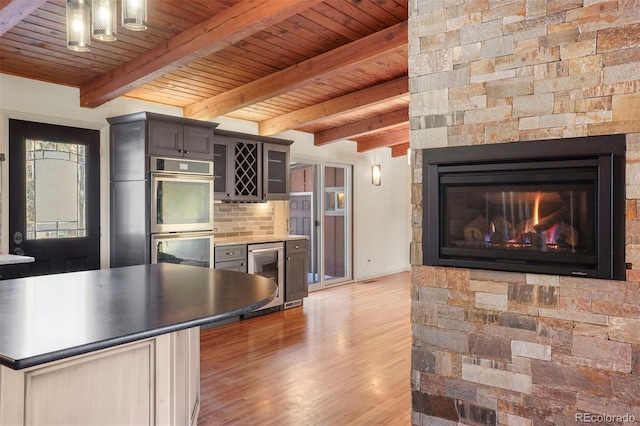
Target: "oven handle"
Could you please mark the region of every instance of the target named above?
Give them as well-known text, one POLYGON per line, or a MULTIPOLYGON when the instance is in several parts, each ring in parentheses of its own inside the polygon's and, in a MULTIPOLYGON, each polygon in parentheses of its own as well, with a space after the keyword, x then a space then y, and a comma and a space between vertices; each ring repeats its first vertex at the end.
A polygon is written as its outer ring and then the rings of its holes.
POLYGON ((281 247, 277 247, 275 248, 256 249, 250 249, 249 252, 252 253, 270 252, 275 251, 280 251, 284 249, 281 247))
POLYGON ((154 240, 165 239, 186 238, 195 237, 200 237, 207 238, 215 236, 213 232, 181 232, 179 233, 153 234, 152 236, 154 240))
POLYGON ((168 173, 164 172, 162 173, 152 172, 151 176, 153 180, 165 179, 168 180, 181 180, 204 181, 208 182, 214 180, 214 175, 200 174, 178 173, 168 173))

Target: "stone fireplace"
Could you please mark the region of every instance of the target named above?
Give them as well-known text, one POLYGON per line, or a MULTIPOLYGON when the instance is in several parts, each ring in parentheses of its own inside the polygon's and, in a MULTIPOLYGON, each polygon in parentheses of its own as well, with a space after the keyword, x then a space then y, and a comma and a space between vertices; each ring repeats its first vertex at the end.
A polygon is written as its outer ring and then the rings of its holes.
MULTIPOLYGON (((412 276, 412 423, 418 425, 574 425, 586 422, 619 425, 640 420, 640 163, 640 0, 563 0, 410 0, 409 70, 411 97, 410 110, 412 165, 413 240, 411 250, 412 276), (498 149, 539 140, 555 140, 559 145, 568 139, 617 134, 625 142, 625 183, 613 188, 614 193, 623 194, 624 262, 627 268, 615 279, 572 276, 544 269, 500 270, 488 267, 423 263, 423 211, 437 201, 423 195, 424 166, 421 150, 494 145, 498 149)), ((558 208, 545 215, 568 216, 558 208)), ((531 191, 523 190, 519 193, 525 200, 531 191)), ((562 243, 571 247, 572 239, 562 243)))

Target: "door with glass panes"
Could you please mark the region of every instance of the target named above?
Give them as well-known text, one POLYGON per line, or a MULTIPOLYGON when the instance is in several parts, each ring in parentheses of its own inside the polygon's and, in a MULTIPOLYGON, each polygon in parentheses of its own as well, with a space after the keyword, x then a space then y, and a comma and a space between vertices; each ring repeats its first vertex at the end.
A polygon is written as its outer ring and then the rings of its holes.
POLYGON ((35 257, 35 262, 11 269, 3 268, 2 277, 48 274, 100 268, 99 140, 99 131, 63 126, 17 120, 11 119, 9 125, 9 253, 35 257))
POLYGON ((351 165, 303 162, 293 162, 290 168, 291 194, 289 206, 289 230, 292 234, 309 236, 310 243, 309 258, 309 279, 310 291, 352 279, 351 208, 351 165))

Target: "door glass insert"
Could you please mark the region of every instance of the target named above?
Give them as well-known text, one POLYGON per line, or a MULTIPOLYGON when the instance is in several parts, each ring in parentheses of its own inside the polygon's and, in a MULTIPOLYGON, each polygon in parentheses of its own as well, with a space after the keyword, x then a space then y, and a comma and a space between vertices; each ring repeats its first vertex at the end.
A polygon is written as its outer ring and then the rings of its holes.
POLYGON ((86 173, 86 146, 82 144, 65 143, 29 139, 25 140, 26 167, 25 184, 26 206, 26 240, 82 238, 87 236, 86 173))

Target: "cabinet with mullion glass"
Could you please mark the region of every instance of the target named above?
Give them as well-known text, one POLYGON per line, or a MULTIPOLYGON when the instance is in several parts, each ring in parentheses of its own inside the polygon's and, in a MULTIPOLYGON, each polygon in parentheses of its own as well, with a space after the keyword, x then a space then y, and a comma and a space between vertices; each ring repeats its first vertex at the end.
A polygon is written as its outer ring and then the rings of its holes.
POLYGON ((289 147, 268 143, 263 144, 263 198, 266 200, 287 200, 290 198, 289 147))
POLYGON ((289 199, 290 186, 289 171, 289 146, 293 141, 257 136, 221 130, 216 130, 214 146, 214 196, 216 200, 243 202, 251 202, 289 199))

